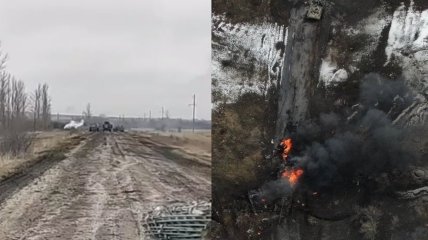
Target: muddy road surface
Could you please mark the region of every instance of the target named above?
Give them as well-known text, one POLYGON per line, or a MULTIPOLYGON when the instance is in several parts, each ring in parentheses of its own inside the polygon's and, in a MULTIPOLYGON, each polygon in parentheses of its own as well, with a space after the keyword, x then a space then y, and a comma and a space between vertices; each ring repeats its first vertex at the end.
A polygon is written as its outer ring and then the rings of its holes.
POLYGON ((209 200, 211 195, 210 166, 205 164, 184 159, 176 159, 165 153, 167 147, 158 143, 154 144, 148 137, 134 135, 126 133, 97 133, 90 135, 76 148, 69 153, 67 158, 42 171, 37 167, 14 179, 0 183, 0 239, 139 239, 149 239, 144 233, 142 225, 145 212, 157 206, 180 202, 189 202, 195 200, 209 200))

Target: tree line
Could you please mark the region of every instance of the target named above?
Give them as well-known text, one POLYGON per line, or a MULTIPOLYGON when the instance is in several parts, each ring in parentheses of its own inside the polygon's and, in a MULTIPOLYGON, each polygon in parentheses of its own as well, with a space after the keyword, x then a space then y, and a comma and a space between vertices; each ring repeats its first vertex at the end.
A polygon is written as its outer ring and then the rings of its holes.
POLYGON ((8 55, 6 54, 0 49, 0 128, 2 131, 9 130, 18 130, 23 131, 34 130, 42 130, 50 127, 51 113, 51 99, 48 92, 49 88, 48 84, 39 84, 33 92, 29 93, 26 90, 24 81, 18 79, 6 70, 6 66, 8 55))

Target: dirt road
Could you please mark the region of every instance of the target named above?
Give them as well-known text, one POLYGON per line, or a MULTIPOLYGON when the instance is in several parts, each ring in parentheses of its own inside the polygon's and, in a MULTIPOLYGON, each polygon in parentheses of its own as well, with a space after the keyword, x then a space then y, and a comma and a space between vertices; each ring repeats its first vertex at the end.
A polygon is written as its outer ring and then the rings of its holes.
POLYGON ((163 152, 166 146, 162 147, 158 144, 152 144, 149 138, 139 137, 126 133, 97 133, 92 135, 69 154, 67 158, 50 167, 41 173, 35 170, 26 173, 26 177, 0 184, 0 222, 0 239, 147 239, 142 228, 142 220, 145 212, 153 207, 181 201, 188 202, 194 200, 209 200, 211 195, 210 166, 189 160, 183 159, 174 159, 163 152), (20 182, 25 181, 25 185, 20 186, 20 182), (12 188, 14 191, 4 191, 12 188))

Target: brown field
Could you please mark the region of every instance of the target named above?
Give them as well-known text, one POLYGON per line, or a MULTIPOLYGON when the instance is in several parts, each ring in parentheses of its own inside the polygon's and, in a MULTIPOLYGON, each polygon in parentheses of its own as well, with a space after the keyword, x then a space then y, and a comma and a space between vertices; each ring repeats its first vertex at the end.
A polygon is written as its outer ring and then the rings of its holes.
POLYGON ((69 141, 77 136, 76 134, 70 134, 70 132, 60 131, 51 131, 49 132, 39 132, 34 135, 33 141, 28 152, 24 153, 19 156, 13 156, 7 153, 0 155, 0 181, 6 178, 19 172, 23 169, 31 165, 41 157, 45 153, 57 147, 61 144, 69 141))
POLYGON ((193 134, 192 132, 154 132, 134 133, 134 135, 139 137, 143 137, 147 140, 148 139, 154 143, 164 146, 167 154, 177 155, 177 157, 188 159, 192 159, 200 162, 204 164, 211 165, 211 131, 194 132, 193 134))

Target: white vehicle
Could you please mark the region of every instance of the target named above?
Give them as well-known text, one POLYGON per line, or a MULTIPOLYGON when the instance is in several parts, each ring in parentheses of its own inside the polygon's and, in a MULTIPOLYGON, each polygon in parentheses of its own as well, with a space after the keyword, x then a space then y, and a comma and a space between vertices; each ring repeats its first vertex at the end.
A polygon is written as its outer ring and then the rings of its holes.
POLYGON ((65 130, 76 129, 77 129, 83 126, 84 125, 84 121, 83 119, 79 122, 75 122, 77 121, 71 120, 68 124, 67 123, 64 127, 65 130))

